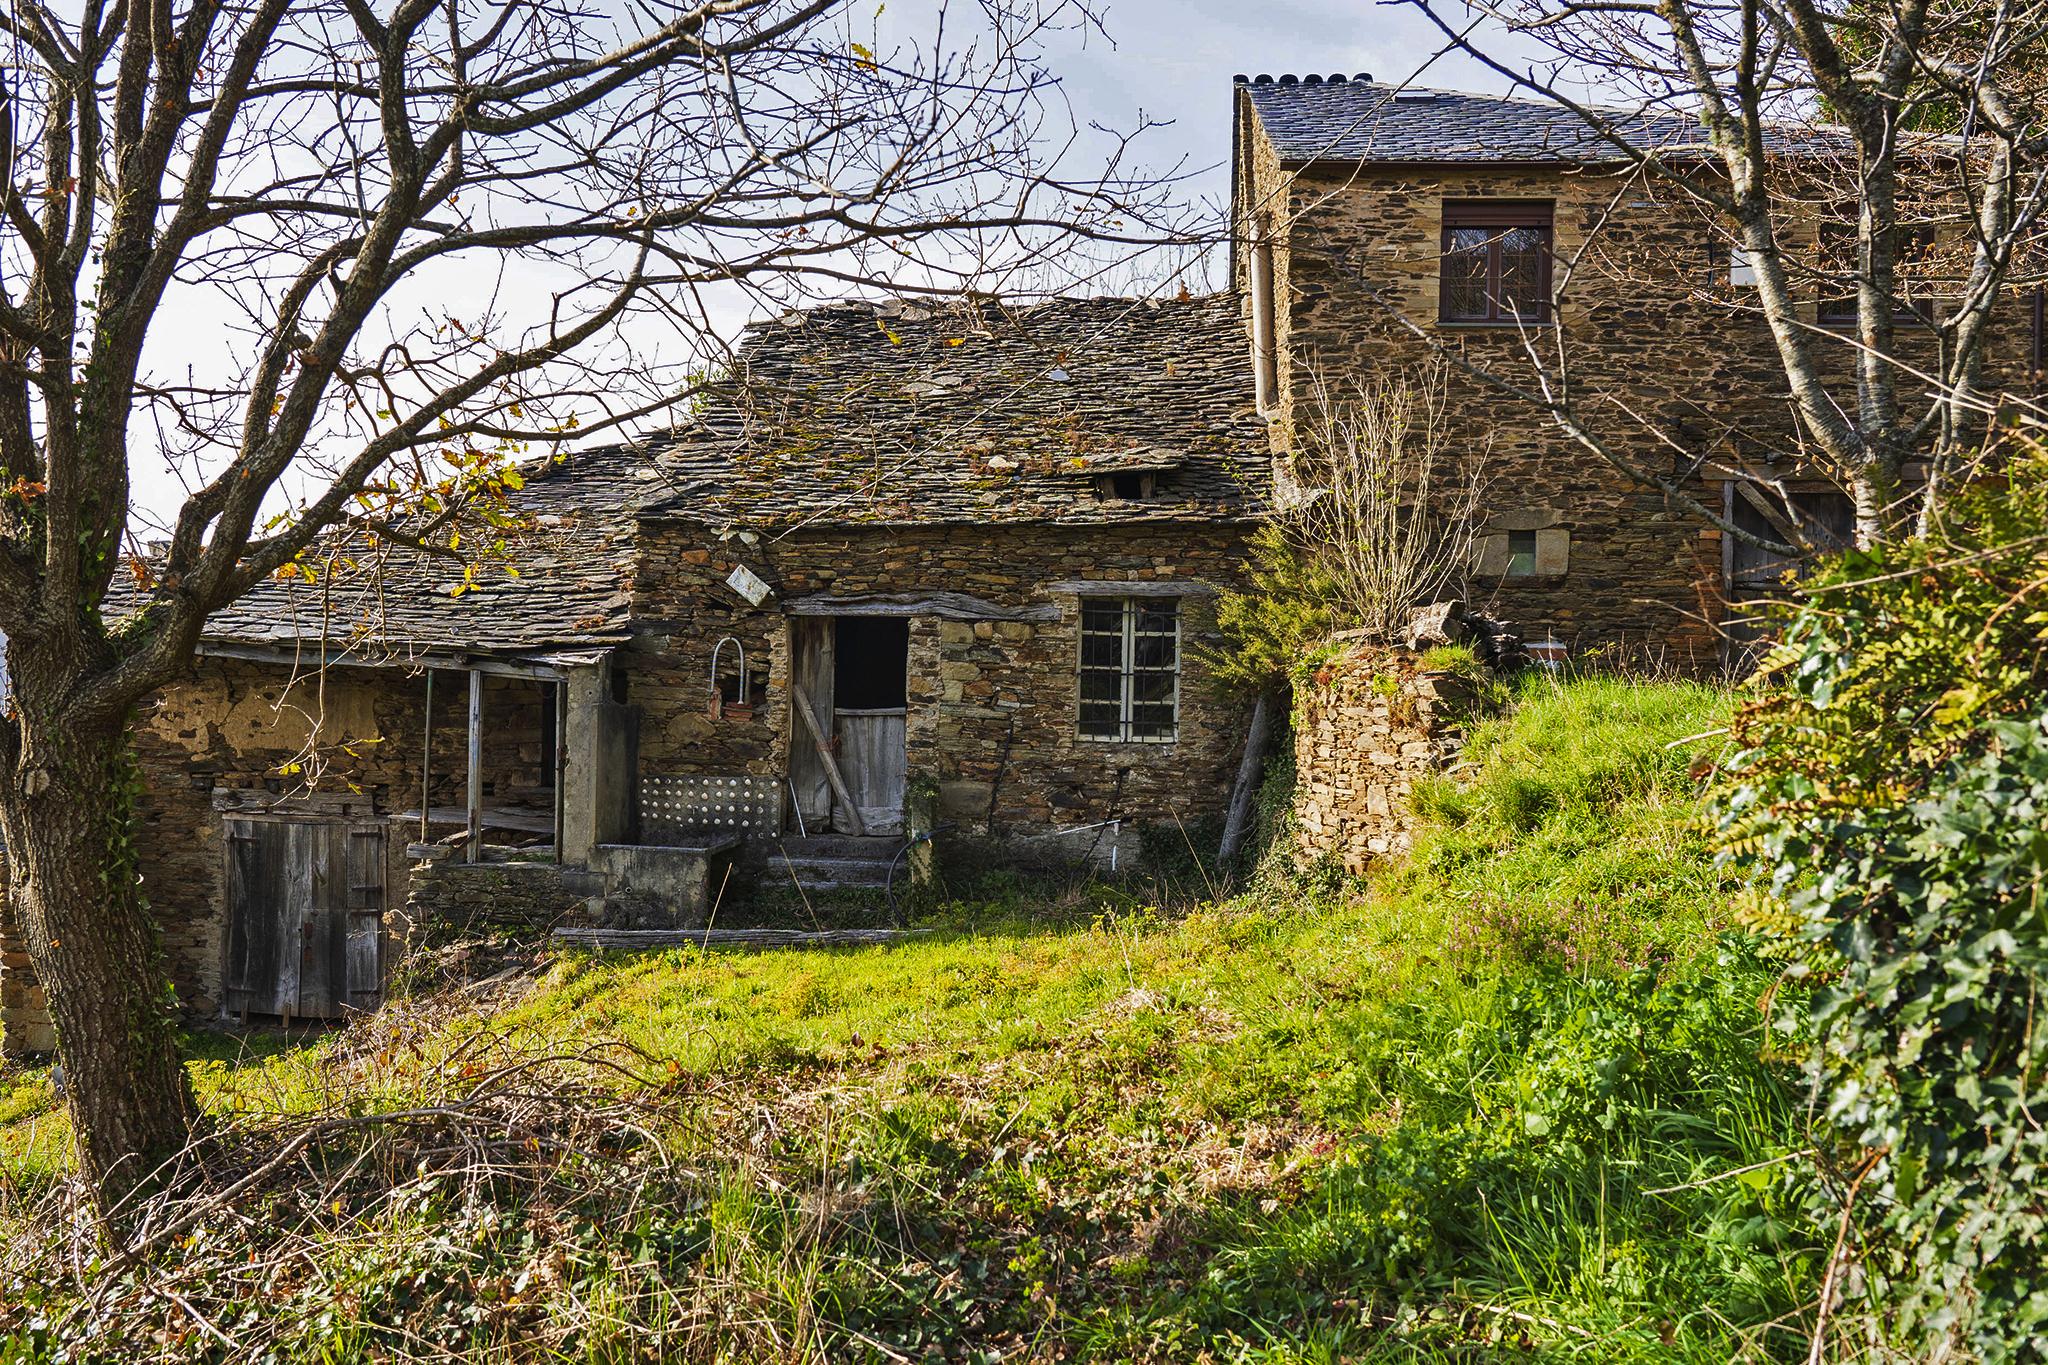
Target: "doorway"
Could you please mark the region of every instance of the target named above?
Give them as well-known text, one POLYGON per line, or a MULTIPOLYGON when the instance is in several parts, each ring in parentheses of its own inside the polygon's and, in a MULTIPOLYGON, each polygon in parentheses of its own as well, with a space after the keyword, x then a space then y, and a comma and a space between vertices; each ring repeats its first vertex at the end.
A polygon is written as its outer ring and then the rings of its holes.
POLYGON ((807 706, 816 723, 816 736, 826 740, 824 753, 800 715, 793 720, 790 769, 796 804, 805 829, 855 834, 892 835, 902 833, 907 769, 906 747, 908 619, 900 616, 797 617, 792 623, 795 707, 807 706))

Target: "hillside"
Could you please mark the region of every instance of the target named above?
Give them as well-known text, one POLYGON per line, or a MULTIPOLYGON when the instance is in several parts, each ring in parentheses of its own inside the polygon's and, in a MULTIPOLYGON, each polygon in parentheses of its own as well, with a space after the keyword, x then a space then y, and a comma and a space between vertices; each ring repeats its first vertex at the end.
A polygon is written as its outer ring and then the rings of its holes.
POLYGON ((1723 699, 1703 688, 1590 680, 1537 686, 1472 741, 1467 773, 1426 793, 1434 825, 1410 862, 1361 889, 1279 880, 1232 900, 1169 913, 1110 886, 1077 885, 1054 897, 997 882, 942 910, 932 937, 904 946, 828 953, 565 956, 532 977, 416 997, 338 1035, 292 1045, 194 1037, 192 1064, 222 1133, 212 1193, 163 1210, 154 1259, 89 1270, 64 1228, 62 1126, 46 1071, 12 1071, 0 1085, 0 1160, 7 1175, 0 1359, 128 1358, 143 1339, 171 1359, 1236 1360, 1481 1359, 1501 1346, 1594 1361, 1800 1358, 1822 1250, 1803 1242, 1794 1101, 1758 1056, 1769 973, 1723 938, 1727 897, 1696 821, 1693 737, 1719 724, 1723 699))

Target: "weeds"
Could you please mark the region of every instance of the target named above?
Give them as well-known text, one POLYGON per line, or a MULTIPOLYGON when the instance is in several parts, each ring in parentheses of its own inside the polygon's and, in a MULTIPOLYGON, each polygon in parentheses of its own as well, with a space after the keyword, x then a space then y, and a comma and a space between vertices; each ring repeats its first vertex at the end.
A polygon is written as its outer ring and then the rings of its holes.
MULTIPOLYGON (((197 1061, 201 1092, 224 1125, 201 1184, 150 1216, 163 1236, 141 1256, 96 1267, 62 1185, 23 1188, 4 1209, 0 1360, 130 1359, 141 1341, 165 1359, 937 1360, 1282 1361, 1485 1359, 1508 1350, 1598 1361, 1799 1359, 1820 1251, 1800 1217, 1800 1116, 1767 1060, 1758 1003, 1773 976, 1722 933, 1726 890, 1704 853, 1683 737, 1711 727, 1721 702, 1710 691, 1592 683, 1545 687, 1473 736, 1470 772, 1435 794, 1443 815, 1409 862, 1366 888, 1270 883, 1237 900, 1167 912, 1115 888, 1069 886, 1055 916, 1027 916, 1029 889, 938 909, 939 934, 895 948, 755 956, 686 951, 629 958, 571 953, 486 1000, 447 991, 272 1055, 197 1061), (227 1201, 220 1194, 283 1152, 289 1156, 227 1201), (1512 779, 1539 785, 1545 800, 1519 807, 1512 779)), ((28 1078, 0 1133, 57 1122, 28 1078)))

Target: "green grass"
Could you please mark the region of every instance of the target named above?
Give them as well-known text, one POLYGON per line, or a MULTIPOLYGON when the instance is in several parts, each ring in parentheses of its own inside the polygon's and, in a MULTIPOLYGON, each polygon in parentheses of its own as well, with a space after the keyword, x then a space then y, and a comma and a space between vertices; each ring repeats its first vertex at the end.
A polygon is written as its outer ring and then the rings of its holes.
MULTIPOLYGON (((833 953, 568 955, 510 1002, 412 1002, 323 1040, 256 1054, 194 1057, 206 1104, 254 1143, 284 1115, 371 1113, 500 1086, 498 1067, 526 1064, 558 1090, 633 1104, 635 1131, 529 1177, 454 1175, 434 1149, 392 1146, 380 1184, 357 1137, 320 1170, 332 1187, 272 1190, 269 1226, 317 1224, 316 1276, 256 1277, 276 1249, 240 1223, 168 1255, 161 1273, 287 1358, 363 1359, 469 1303, 440 1352, 604 1359, 987 1359, 1486 1360, 1501 1352, 1602 1361, 1798 1358, 1819 1255, 1802 1207, 1797 1108, 1764 1061, 1757 1002, 1772 980, 1727 933, 1727 897, 1696 821, 1691 737, 1720 724, 1724 699, 1701 687, 1542 679, 1471 740, 1469 772, 1424 794, 1435 821, 1409 862, 1360 889, 1277 879, 1238 899, 1167 915, 1111 888, 1079 888, 1028 916, 1018 895, 944 908, 929 941, 833 953), (358 1310, 321 1316, 342 1283, 358 1310)), ((30 1072, 0 1102, 0 1159, 26 1188, 50 1179, 48 1087, 30 1072)), ((137 1290, 135 1314, 207 1350, 173 1301, 137 1290)), ((523 1139, 541 1152, 567 1119, 523 1139)), ((536 1121, 511 1104, 505 1132, 536 1121)))

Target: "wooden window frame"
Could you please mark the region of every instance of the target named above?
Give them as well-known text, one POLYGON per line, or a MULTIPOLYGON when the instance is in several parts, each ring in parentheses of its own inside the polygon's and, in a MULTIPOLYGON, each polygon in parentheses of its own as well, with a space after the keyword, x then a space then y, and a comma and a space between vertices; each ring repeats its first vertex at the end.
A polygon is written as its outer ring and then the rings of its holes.
POLYGON ((1085 743, 1171 744, 1178 741, 1181 668, 1184 655, 1181 604, 1176 596, 1090 596, 1078 598, 1077 641, 1076 736, 1085 743), (1172 680, 1169 729, 1163 734, 1135 734, 1136 679, 1141 675, 1169 675, 1172 680), (1172 615, 1172 663, 1166 666, 1139 666, 1136 661, 1137 625, 1142 612, 1148 609, 1172 615), (1090 728, 1083 708, 1090 701, 1082 695, 1081 681, 1090 673, 1116 675, 1118 717, 1113 731, 1090 728), (1086 625, 1089 607, 1117 609, 1121 625, 1117 667, 1088 664, 1085 645, 1091 636, 1109 636, 1107 631, 1091 632, 1086 625))
MULTIPOLYGON (((1443 207, 1440 240, 1438 323, 1449 327, 1516 327, 1524 325, 1547 325, 1552 321, 1551 290, 1553 277, 1554 203, 1549 201, 1447 201, 1443 207), (1487 313, 1483 316, 1453 316, 1449 310, 1448 277, 1442 265, 1454 256, 1453 233, 1474 228, 1496 228, 1485 245, 1487 268, 1485 290, 1487 313), (1534 229, 1540 233, 1539 274, 1534 316, 1504 310, 1501 295, 1502 254, 1501 237, 1508 229, 1534 229)), ((1458 254, 1473 250, 1459 247, 1458 254)))

